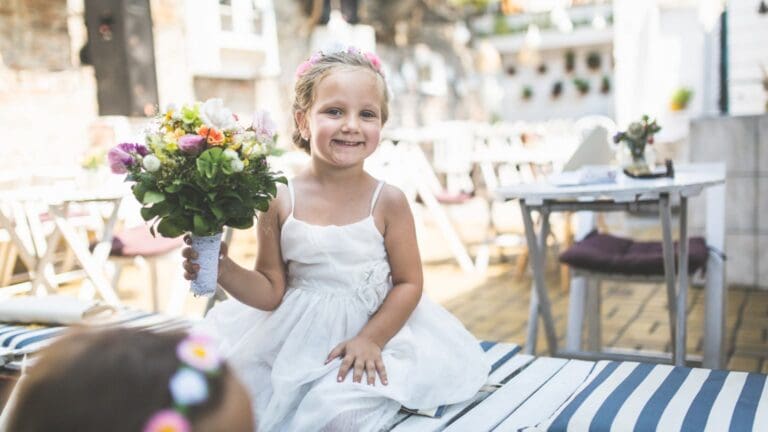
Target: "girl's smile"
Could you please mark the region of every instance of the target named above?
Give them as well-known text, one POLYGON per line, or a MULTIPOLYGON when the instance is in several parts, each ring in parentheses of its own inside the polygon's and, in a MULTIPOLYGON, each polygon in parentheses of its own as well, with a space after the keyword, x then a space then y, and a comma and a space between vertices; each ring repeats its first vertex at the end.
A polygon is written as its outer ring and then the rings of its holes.
POLYGON ((364 161, 378 147, 382 125, 381 107, 383 99, 383 89, 381 81, 374 72, 361 68, 344 68, 332 72, 317 83, 315 100, 307 113, 297 113, 297 122, 303 135, 309 139, 313 159, 317 162, 338 167, 349 167, 362 165, 364 161))

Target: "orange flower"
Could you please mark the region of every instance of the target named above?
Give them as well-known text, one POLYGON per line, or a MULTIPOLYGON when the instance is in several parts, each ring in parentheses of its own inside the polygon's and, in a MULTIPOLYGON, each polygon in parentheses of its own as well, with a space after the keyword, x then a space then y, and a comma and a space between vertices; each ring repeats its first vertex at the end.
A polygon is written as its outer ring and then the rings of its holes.
POLYGON ((205 138, 207 143, 212 146, 216 146, 221 145, 224 141, 225 137, 223 133, 214 128, 203 125, 197 130, 197 134, 205 138))

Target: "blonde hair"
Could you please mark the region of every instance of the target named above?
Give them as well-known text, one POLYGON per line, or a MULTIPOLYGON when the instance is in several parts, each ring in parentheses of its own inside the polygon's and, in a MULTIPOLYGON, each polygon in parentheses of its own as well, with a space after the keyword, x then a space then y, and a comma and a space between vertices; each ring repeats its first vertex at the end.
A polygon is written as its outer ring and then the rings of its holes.
POLYGON ((353 49, 327 54, 314 55, 309 67, 298 75, 295 87, 295 93, 292 111, 294 122, 294 130, 292 136, 293 144, 310 154, 310 145, 308 140, 303 138, 296 119, 296 112, 302 112, 307 113, 316 99, 316 88, 320 81, 330 74, 334 70, 340 68, 353 68, 358 67, 370 70, 375 73, 381 82, 382 92, 381 114, 382 118, 382 124, 386 123, 388 116, 388 96, 385 79, 378 66, 373 64, 365 54, 353 49))

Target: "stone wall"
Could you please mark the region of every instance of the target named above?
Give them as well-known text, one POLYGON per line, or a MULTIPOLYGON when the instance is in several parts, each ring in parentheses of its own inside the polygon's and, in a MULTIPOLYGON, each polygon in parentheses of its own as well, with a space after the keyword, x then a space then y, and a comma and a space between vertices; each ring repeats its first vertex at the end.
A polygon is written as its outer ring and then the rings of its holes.
MULTIPOLYGON (((726 275, 728 284, 768 289, 768 115, 699 118, 691 122, 690 154, 692 162, 726 162, 726 248, 727 260, 726 275)), ((704 225, 704 203, 697 199, 690 212, 692 233, 702 232, 704 225)))
POLYGON ((4 66, 16 70, 45 70, 58 71, 72 68, 70 57, 70 40, 68 32, 67 0, 6 0, 0 3, 0 52, 4 66))

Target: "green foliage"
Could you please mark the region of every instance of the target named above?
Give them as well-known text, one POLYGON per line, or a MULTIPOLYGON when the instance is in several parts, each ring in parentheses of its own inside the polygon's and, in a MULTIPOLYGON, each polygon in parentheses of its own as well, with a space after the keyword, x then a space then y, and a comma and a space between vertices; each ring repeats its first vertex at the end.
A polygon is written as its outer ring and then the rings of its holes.
POLYGON ((533 96, 533 90, 531 86, 527 85, 523 87, 522 91, 521 96, 524 100, 528 100, 532 98, 533 96))
POLYGON ((589 92, 590 88, 590 84, 588 80, 580 78, 574 78, 573 81, 574 86, 576 87, 580 94, 584 95, 585 94, 589 92))
POLYGON ((680 87, 673 93, 670 102, 670 107, 673 111, 682 110, 686 108, 691 99, 693 95, 693 91, 689 88, 685 87, 680 87))
POLYGON ((143 206, 141 213, 143 220, 157 222, 156 231, 166 237, 176 237, 189 231, 198 236, 206 236, 221 232, 225 225, 242 229, 251 227, 258 211, 266 211, 272 198, 276 195, 276 182, 286 183, 286 179, 277 173, 270 172, 264 156, 254 159, 242 172, 233 172, 220 148, 212 148, 202 153, 198 158, 188 157, 182 168, 183 178, 176 177, 172 171, 162 169, 154 173, 142 173, 136 176, 136 182, 132 189, 135 196, 143 206))

